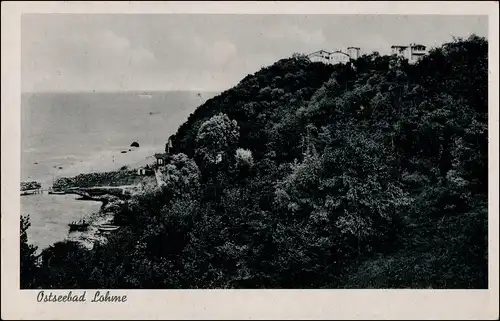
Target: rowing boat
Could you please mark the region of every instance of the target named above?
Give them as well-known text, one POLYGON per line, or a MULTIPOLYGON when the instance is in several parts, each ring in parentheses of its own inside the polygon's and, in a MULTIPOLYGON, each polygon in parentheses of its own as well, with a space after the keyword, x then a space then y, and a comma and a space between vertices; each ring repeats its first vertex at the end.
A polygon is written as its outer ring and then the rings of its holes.
POLYGON ((84 222, 83 223, 79 222, 80 223, 72 223, 68 224, 70 231, 84 231, 88 229, 89 224, 84 222))
POLYGON ((67 194, 66 193, 65 191, 53 191, 53 190, 51 191, 49 190, 48 194, 61 195, 67 194))
POLYGON ((106 232, 114 231, 119 229, 119 226, 112 225, 108 224, 102 224, 97 226, 97 229, 101 231, 106 232))

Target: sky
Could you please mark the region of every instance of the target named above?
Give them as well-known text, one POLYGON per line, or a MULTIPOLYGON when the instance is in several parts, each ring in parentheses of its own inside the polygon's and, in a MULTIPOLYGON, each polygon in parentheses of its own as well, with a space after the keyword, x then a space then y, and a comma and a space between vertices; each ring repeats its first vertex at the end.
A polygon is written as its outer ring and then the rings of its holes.
POLYGON ((388 53, 391 45, 405 45, 413 42, 432 47, 451 41, 453 37, 467 37, 471 34, 488 37, 488 16, 469 16, 429 15, 412 16, 398 15, 255 15, 183 14, 24 14, 21 21, 22 92, 105 91, 165 91, 172 90, 221 91, 231 88, 247 75, 295 53, 310 53, 320 49, 331 51, 352 46, 361 47, 361 54, 378 51, 382 54, 388 53))

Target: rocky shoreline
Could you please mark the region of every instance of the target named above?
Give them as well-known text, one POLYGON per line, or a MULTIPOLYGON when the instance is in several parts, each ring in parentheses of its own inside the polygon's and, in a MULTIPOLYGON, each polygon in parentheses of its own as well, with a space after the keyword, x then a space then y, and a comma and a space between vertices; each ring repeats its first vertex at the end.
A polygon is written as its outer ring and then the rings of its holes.
POLYGON ((96 242, 101 243, 105 243, 107 240, 107 236, 98 230, 97 226, 104 224, 112 224, 114 220, 114 216, 118 208, 127 201, 116 196, 108 194, 89 197, 78 199, 84 201, 89 200, 103 202, 98 212, 90 213, 85 219, 90 225, 86 231, 81 231, 69 232, 67 239, 69 241, 73 241, 79 243, 87 249, 92 249, 96 242))

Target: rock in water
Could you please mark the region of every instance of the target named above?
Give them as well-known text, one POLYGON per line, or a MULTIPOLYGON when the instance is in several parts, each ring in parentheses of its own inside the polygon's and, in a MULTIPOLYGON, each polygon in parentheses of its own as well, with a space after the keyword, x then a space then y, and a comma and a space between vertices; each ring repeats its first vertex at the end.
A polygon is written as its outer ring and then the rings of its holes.
POLYGON ((130 146, 131 147, 139 147, 139 143, 134 141, 130 146))

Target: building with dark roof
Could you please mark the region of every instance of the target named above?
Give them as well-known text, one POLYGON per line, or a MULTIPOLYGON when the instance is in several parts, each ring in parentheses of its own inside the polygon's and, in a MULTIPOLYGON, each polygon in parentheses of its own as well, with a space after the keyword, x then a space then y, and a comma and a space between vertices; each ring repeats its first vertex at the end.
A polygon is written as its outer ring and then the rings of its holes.
POLYGON ((170 157, 169 154, 165 153, 157 153, 153 156, 156 158, 156 165, 160 166, 164 166, 168 161, 170 157))

